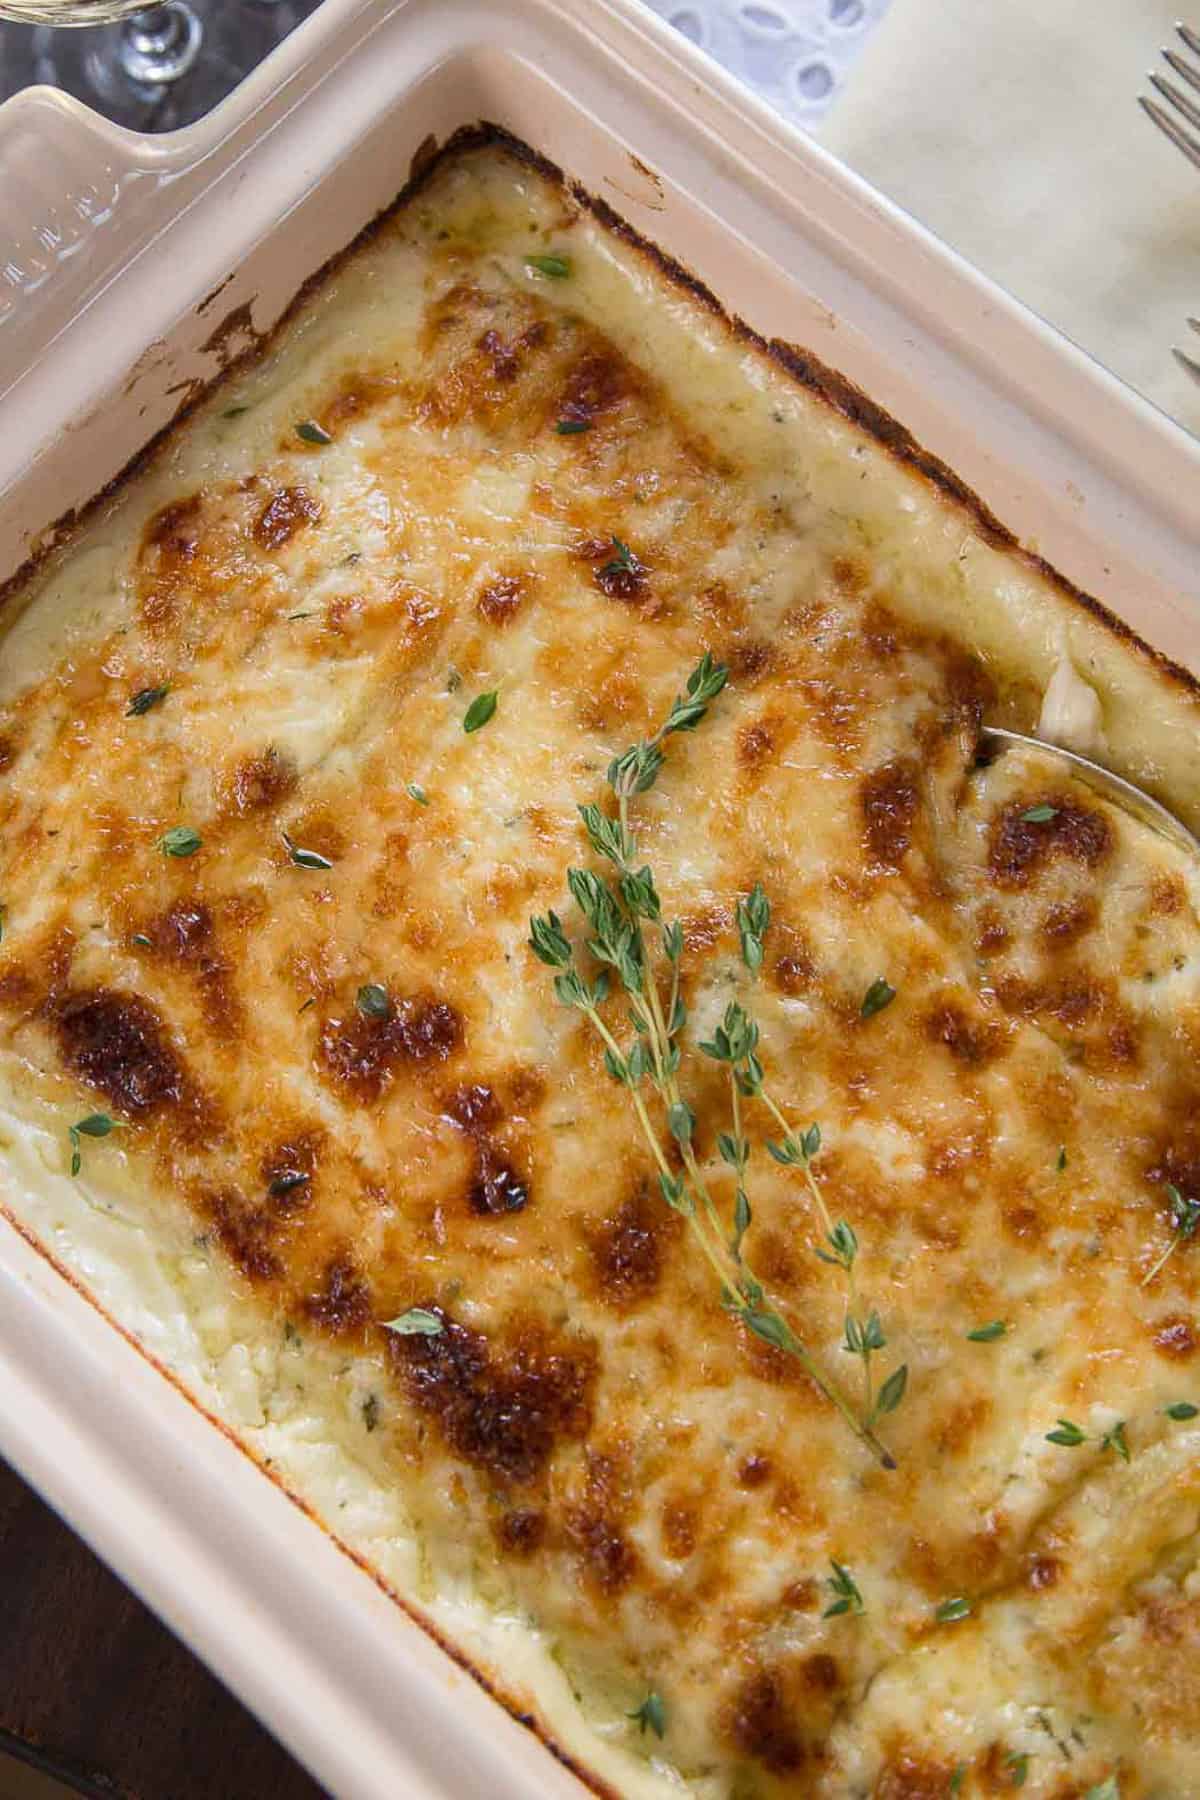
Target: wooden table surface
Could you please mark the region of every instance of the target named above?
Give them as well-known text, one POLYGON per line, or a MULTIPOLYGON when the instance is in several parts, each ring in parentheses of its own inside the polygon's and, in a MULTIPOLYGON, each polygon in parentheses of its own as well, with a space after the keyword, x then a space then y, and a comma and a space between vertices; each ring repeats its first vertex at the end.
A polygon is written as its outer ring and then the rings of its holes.
MULTIPOLYGON (((23 1748, 84 1794, 135 1800, 321 1800, 322 1791, 202 1665, 179 1644, 5 1464, 0 1461, 0 1751, 23 1748)), ((0 1798, 18 1791, 15 1774, 8 1786, 0 1770, 0 1798)))

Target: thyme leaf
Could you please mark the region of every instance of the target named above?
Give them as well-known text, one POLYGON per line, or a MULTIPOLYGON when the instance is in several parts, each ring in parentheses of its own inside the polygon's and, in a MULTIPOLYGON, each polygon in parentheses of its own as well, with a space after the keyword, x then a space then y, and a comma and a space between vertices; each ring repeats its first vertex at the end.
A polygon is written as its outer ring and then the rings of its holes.
POLYGON ((666 1713, 665 1702, 657 1692, 651 1691, 636 1709, 625 1716, 637 1724, 642 1735, 649 1729, 660 1739, 664 1738, 666 1727, 666 1713))
POLYGON ((463 729, 466 734, 471 734, 481 729, 491 720, 497 710, 498 700, 498 692, 493 690, 477 695, 471 702, 463 719, 463 729))
POLYGON ((67 1135, 71 1148, 70 1173, 73 1178, 79 1175, 82 1164, 82 1138, 101 1139, 122 1128, 121 1123, 105 1113, 94 1113, 86 1116, 69 1127, 67 1135))
POLYGON ((197 832, 189 827, 183 825, 170 828, 159 840, 159 847, 164 854, 173 858, 188 858, 201 848, 203 840, 197 832))
POLYGON ((170 684, 141 688, 131 696, 125 711, 125 717, 134 717, 143 716, 165 699, 170 691, 170 684))
POLYGON ((328 870, 333 868, 333 862, 319 852, 296 845, 286 832, 281 832, 282 841, 287 849, 292 863, 301 867, 314 870, 328 870))
POLYGON ((413 1307, 392 1320, 383 1322, 385 1329, 402 1336, 411 1336, 416 1335, 433 1337, 441 1335, 445 1329, 444 1321, 438 1314, 420 1307, 413 1307))
POLYGON ((311 419, 306 419, 297 423, 295 427, 296 435, 303 441, 311 445, 326 446, 334 442, 332 435, 316 421, 311 419))
POLYGON ((897 990, 893 988, 882 975, 874 979, 864 994, 860 1007, 860 1017, 864 1020, 868 1020, 886 1008, 895 999, 897 990))

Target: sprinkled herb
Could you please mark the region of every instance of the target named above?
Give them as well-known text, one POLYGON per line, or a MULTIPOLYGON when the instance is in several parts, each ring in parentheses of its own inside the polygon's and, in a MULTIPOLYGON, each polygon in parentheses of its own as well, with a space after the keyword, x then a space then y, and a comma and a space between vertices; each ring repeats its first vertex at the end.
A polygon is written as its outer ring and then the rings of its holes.
POLYGON ((558 435, 574 435, 586 432, 591 429, 591 421, 562 418, 556 422, 555 430, 558 435))
POLYGON ((1120 1788, 1116 1774, 1108 1776, 1104 1781, 1089 1788, 1083 1796, 1083 1800, 1121 1800, 1120 1788))
POLYGON ((297 423, 295 428, 297 436, 306 443, 324 446, 333 443, 333 437, 320 424, 313 420, 307 419, 297 423))
POLYGON ((376 1429, 379 1421, 380 1409, 378 1396, 371 1392, 362 1402, 361 1411, 366 1431, 372 1434, 376 1429))
POLYGON ((526 260, 527 266, 552 279, 563 279, 571 274, 571 263, 567 258, 553 254, 530 255, 526 260))
POLYGON ((1056 1171, 1060 1173, 1064 1172, 1067 1167, 1068 1160, 1067 1151, 1065 1146, 1060 1146, 1056 1161, 1056 1171))
POLYGON ((1021 822, 1032 824, 1042 824, 1052 822, 1058 815, 1058 808, 1045 803, 1041 803, 1026 810, 1020 816, 1021 822))
POLYGON ((170 684, 142 688, 132 695, 128 703, 125 716, 130 717, 142 716, 163 701, 170 691, 170 684))
POLYGON ((226 419, 232 419, 241 416, 250 410, 248 404, 241 403, 232 405, 227 408, 223 411, 221 416, 226 419))
POLYGON ((310 996, 301 1006, 298 1010, 298 1016, 304 1013, 316 1004, 316 996, 310 996))
POLYGON ((962 1596, 955 1596, 939 1604, 935 1611, 935 1619, 940 1623, 951 1623, 963 1620, 970 1616, 973 1610, 971 1600, 962 1596))
POLYGON ((0 902, 0 942, 4 941, 3 940, 6 928, 8 907, 6 903, 0 902))
POLYGON ((139 947, 152 948, 152 941, 150 937, 143 933, 134 933, 131 938, 131 942, 139 947))
POLYGON ((1028 1775, 1030 1756, 1026 1753, 1018 1753, 1014 1752, 1008 1754, 1005 1759, 1005 1766, 1009 1773, 1009 1780, 1012 1788, 1018 1789, 1024 1786, 1028 1775))
POLYGON ((313 850, 297 846, 286 832, 281 832, 282 840, 288 851, 292 863, 303 868, 319 870, 330 870, 334 865, 330 859, 313 850))
POLYGON ((969 1341, 984 1343, 992 1342, 1006 1335, 1009 1328, 1007 1322, 1000 1320, 995 1320, 971 1330, 965 1334, 969 1341))
POLYGON ((496 711, 498 702, 498 692, 493 690, 476 696, 468 708, 463 720, 463 731, 468 734, 474 733, 486 725, 492 718, 496 711))
POLYGON ((287 1170, 274 1177, 269 1184, 268 1193, 271 1197, 281 1197, 310 1182, 311 1176, 306 1172, 295 1170, 287 1170))
POLYGON ((752 973, 757 973, 763 961, 763 940, 770 921, 770 906, 761 884, 756 882, 747 899, 737 903, 736 918, 743 961, 752 973))
POLYGON ((283 1334, 285 1344, 292 1347, 297 1346, 301 1343, 301 1335, 297 1328, 291 1320, 285 1320, 283 1334))
POLYGON ((848 1568, 831 1558, 830 1565, 834 1573, 825 1580, 835 1597, 821 1616, 827 1618, 851 1614, 858 1615, 864 1612, 864 1602, 860 1591, 848 1568))
POLYGON ((357 1007, 365 1016, 377 1019, 388 1019, 391 1014, 391 1002, 385 987, 377 983, 370 983, 359 987, 356 998, 357 1007))
POLYGON ((121 1128, 121 1124, 104 1113, 94 1113, 78 1121, 68 1128, 68 1137, 72 1150, 70 1173, 73 1178, 79 1174, 82 1161, 81 1138, 86 1137, 100 1139, 121 1128))
POLYGON ((384 1322, 385 1328, 399 1335, 436 1336, 441 1335, 445 1329, 444 1322, 437 1313, 418 1307, 413 1307, 393 1320, 384 1322))
POLYGON ((160 848, 165 855, 175 858, 188 858, 200 849, 203 841, 200 835, 188 826, 178 826, 169 829, 159 841, 160 848))
POLYGON ((1077 1447, 1087 1442, 1087 1435, 1076 1423, 1060 1417, 1057 1428, 1045 1434, 1046 1441, 1065 1447, 1077 1447))
MULTIPOLYGON (((907 1383, 907 1368, 895 1369, 875 1394, 870 1358, 885 1342, 878 1313, 859 1317, 851 1285, 858 1240, 848 1223, 831 1219, 810 1164, 822 1146, 820 1127, 795 1130, 767 1089, 757 1026, 737 1000, 728 1005, 720 1024, 699 1050, 726 1067, 733 1129, 716 1134, 718 1152, 737 1177, 729 1219, 724 1218, 695 1152, 696 1114, 679 1087, 687 1012, 680 990, 684 935, 679 921, 666 921, 652 871, 638 863, 629 802, 654 786, 664 763, 664 744, 671 734, 694 730, 727 682, 727 670, 704 654, 657 732, 615 757, 605 774, 616 803, 616 817, 591 803, 578 808, 590 846, 606 870, 569 869, 567 886, 590 931, 578 950, 554 912, 530 920, 530 949, 555 973, 554 988, 560 1004, 581 1013, 602 1044, 604 1065, 611 1079, 624 1087, 655 1165, 662 1199, 686 1220, 695 1243, 719 1282, 724 1308, 749 1334, 796 1361, 883 1467, 895 1468, 894 1458, 874 1433, 874 1423, 901 1403, 907 1383), (776 1162, 801 1168, 825 1236, 819 1256, 844 1271, 850 1295, 846 1338, 863 1365, 863 1399, 858 1405, 823 1371, 755 1274, 743 1247, 753 1216, 744 1181, 752 1147, 741 1122, 742 1100, 762 1101, 784 1135, 769 1146, 776 1162), (624 1049, 599 1011, 616 981, 623 991, 635 1037, 624 1049), (594 978, 575 960, 584 953, 601 966, 594 978), (663 961, 656 969, 656 943, 663 961)), ((737 910, 745 962, 752 972, 759 963, 771 908, 758 885, 737 910)), ((632 555, 615 539, 618 554, 632 555)))
POLYGON ((869 986, 860 1005, 860 1017, 865 1020, 874 1016, 890 1005, 896 996, 896 991, 883 976, 879 976, 869 986))
POLYGON ((967 1773, 967 1764, 959 1763, 951 1775, 948 1786, 949 1793, 956 1794, 960 1792, 967 1773))
POLYGON ((297 611, 286 616, 286 622, 296 622, 309 619, 315 615, 310 611, 297 611))
POLYGON ((406 785, 406 791, 411 799, 417 804, 423 807, 428 806, 429 798, 423 787, 416 783, 411 782, 406 785))
POLYGON ((96 1138, 102 1138, 121 1128, 120 1122, 103 1113, 94 1113, 77 1122, 72 1129, 85 1136, 96 1138))
POLYGON ((666 1713, 665 1704, 661 1696, 655 1692, 650 1692, 636 1709, 625 1716, 637 1724, 642 1735, 648 1729, 652 1730, 658 1738, 662 1739, 665 1735, 666 1723, 666 1713))
POLYGON ((1160 1271, 1181 1243, 1191 1239, 1200 1227, 1200 1202, 1183 1196, 1177 1187, 1167 1183, 1166 1192, 1170 1203, 1173 1234, 1167 1247, 1143 1279, 1142 1286, 1148 1285, 1160 1271))
POLYGON ((611 544, 615 554, 611 560, 601 567, 598 572, 601 577, 609 577, 625 572, 637 574, 643 567, 628 545, 614 535, 611 539, 611 544))
POLYGON ((1121 1420, 1101 1436, 1100 1443, 1100 1451, 1113 1450, 1124 1462, 1129 1463, 1131 1459, 1130 1451, 1125 1433, 1125 1421, 1121 1420))
POLYGON ((1178 1401, 1170 1404, 1164 1409, 1166 1416, 1177 1422, 1185 1422, 1196 1418, 1200 1412, 1200 1408, 1190 1402, 1178 1401))

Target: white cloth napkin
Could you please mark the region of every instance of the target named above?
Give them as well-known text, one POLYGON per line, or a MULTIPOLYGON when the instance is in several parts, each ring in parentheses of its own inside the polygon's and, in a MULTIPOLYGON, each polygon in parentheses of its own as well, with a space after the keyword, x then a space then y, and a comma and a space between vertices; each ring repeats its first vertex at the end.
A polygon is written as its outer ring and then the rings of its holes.
POLYGON ((1169 354, 1173 344, 1200 355, 1200 340, 1184 321, 1200 314, 1200 173, 1156 130, 1135 103, 1149 69, 1157 64, 1180 13, 1200 30, 1200 0, 895 0, 819 134, 826 145, 983 270, 1191 430, 1200 433, 1200 389, 1169 354))

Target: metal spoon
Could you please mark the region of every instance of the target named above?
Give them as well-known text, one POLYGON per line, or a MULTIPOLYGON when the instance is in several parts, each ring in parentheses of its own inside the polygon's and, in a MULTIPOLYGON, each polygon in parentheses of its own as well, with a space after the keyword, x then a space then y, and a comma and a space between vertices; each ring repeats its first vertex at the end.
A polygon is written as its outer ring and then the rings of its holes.
POLYGON ((1090 759, 1051 743, 1001 727, 984 725, 980 733, 980 743, 993 742, 1002 749, 1014 745, 1030 749, 1065 762, 1075 777, 1134 818, 1159 834, 1190 855, 1200 856, 1200 839, 1168 809, 1137 786, 1090 759))

